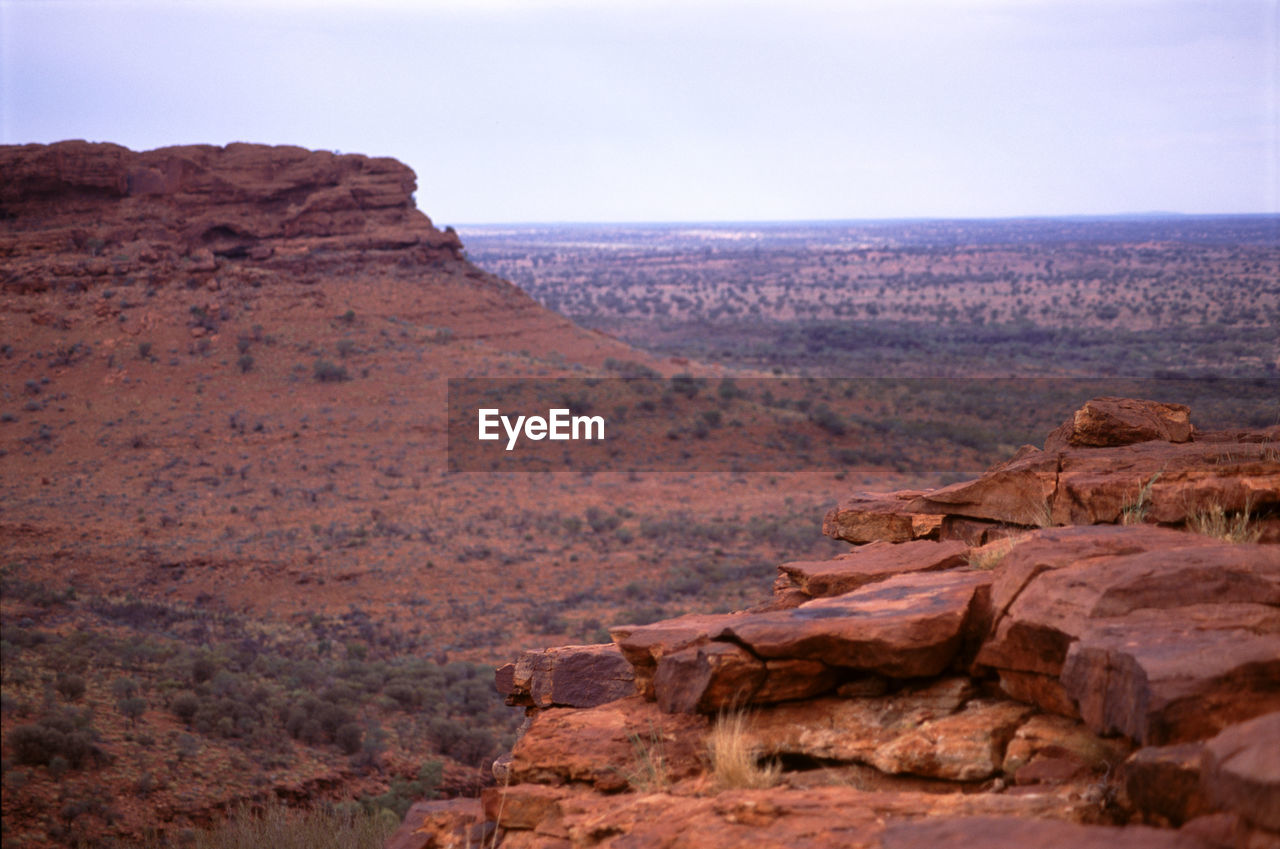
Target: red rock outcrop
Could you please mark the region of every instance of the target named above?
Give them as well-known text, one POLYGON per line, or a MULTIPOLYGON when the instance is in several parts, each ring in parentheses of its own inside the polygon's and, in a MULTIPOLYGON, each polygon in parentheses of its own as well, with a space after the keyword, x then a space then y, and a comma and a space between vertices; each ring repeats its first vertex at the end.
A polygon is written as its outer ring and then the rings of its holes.
POLYGON ((408 251, 420 260, 458 256, 461 246, 454 232, 441 232, 414 206, 415 174, 396 160, 291 147, 244 144, 168 147, 140 153, 112 144, 70 141, 49 145, 0 146, 1 250, 7 259, 2 284, 11 291, 42 291, 62 277, 88 279, 116 273, 178 270, 183 263, 193 273, 214 271, 218 259, 248 258, 305 267, 325 262, 325 251, 408 251), (70 248, 78 249, 82 257, 49 261, 70 248), (100 222, 96 228, 86 227, 86 220, 100 222))
POLYGON ((524 657, 499 673, 499 687, 529 711, 530 723, 505 769, 509 784, 486 792, 485 813, 504 845, 524 847, 829 846, 1090 846, 1249 847, 1277 845, 1280 824, 1280 547, 1210 538, 1181 525, 1209 497, 1270 511, 1279 499, 1280 464, 1270 444, 1243 434, 1213 441, 1195 433, 1181 407, 1099 398, 1050 438, 1053 453, 1028 447, 981 479, 926 493, 854 497, 827 519, 846 538, 885 536, 832 561, 784 563, 774 590, 781 602, 733 614, 701 615, 611 630, 616 647, 570 647, 563 657, 620 658, 634 669, 634 696, 573 710, 542 707, 552 686, 514 670, 564 663, 555 652, 524 657), (1171 487, 1162 499, 1127 512, 1132 524, 1098 524, 1099 517, 1119 518, 1122 489, 1135 457, 1160 458, 1159 479, 1171 487), (773 789, 737 789, 717 767, 726 733, 750 761, 778 764, 758 779, 773 789), (921 539, 957 519, 993 523, 973 541, 921 539), (1066 527, 1030 527, 1062 515, 1066 527))

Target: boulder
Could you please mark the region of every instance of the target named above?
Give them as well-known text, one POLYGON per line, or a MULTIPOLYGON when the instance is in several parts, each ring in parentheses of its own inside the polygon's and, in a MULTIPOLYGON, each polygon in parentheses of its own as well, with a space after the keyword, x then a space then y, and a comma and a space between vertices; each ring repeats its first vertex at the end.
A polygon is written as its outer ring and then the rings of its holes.
POLYGON ((497 689, 504 694, 508 705, 544 708, 553 706, 574 707, 590 707, 630 695, 635 692, 635 678, 633 668, 613 643, 583 646, 566 646, 522 652, 515 663, 500 667, 495 676, 497 689))
MULTIPOLYGON (((981 648, 976 661, 982 665, 1052 675, 1060 674, 1069 647, 1096 620, 1122 619, 1139 611, 1170 610, 1211 599, 1218 605, 1248 603, 1275 604, 1280 597, 1280 550, 1217 542, 1201 536, 1136 525, 1132 527, 1058 529, 1038 532, 1015 546, 1003 560, 992 588, 992 606, 996 618, 994 632, 981 648)), ((1213 604, 1197 615, 1211 615, 1213 604)))
POLYGON ((1048 436, 1044 450, 1051 452, 1070 447, 1099 447, 1116 446, 1155 440, 1177 443, 1190 442, 1194 430, 1190 420, 1190 409, 1184 405, 1115 397, 1099 397, 1086 402, 1069 420, 1048 436))
POLYGON ((850 496, 826 514, 823 524, 823 533, 827 536, 857 544, 877 541, 902 542, 925 538, 936 538, 941 524, 941 517, 934 514, 915 512, 908 506, 925 493, 917 491, 899 491, 890 493, 858 493, 850 496))

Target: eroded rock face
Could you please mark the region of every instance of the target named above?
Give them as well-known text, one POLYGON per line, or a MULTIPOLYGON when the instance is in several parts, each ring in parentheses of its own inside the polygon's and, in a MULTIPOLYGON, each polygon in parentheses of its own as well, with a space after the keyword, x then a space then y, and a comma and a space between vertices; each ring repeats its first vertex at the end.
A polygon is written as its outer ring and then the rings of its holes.
POLYGON ((667 780, 676 780, 700 772, 706 719, 692 714, 662 714, 653 703, 636 696, 588 709, 551 708, 539 712, 514 748, 507 772, 512 783, 558 784, 568 782, 586 782, 607 793, 647 782, 655 770, 667 780))
POLYGON ((178 146, 137 153, 115 144, 70 141, 49 145, 0 145, 0 206, 5 212, 0 228, 7 255, 2 282, 11 292, 44 291, 61 277, 93 279, 97 265, 103 273, 154 271, 169 276, 176 271, 211 272, 222 262, 250 258, 259 266, 302 266, 326 261, 323 252, 395 251, 415 262, 457 259, 461 246, 453 231, 441 232, 414 206, 415 174, 398 160, 291 147, 247 144, 178 146))

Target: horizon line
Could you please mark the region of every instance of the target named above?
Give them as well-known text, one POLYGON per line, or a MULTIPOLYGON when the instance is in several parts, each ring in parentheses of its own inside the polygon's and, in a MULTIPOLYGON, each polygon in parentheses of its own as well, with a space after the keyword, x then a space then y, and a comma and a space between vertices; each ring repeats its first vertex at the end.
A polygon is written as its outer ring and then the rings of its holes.
POLYGON ((433 217, 433 223, 457 229, 483 227, 607 227, 640 226, 663 227, 696 226, 758 226, 921 223, 994 223, 1072 221, 1145 221, 1250 218, 1257 219, 1280 218, 1280 211, 1191 213, 1172 211, 1146 212, 1041 214, 952 216, 906 216, 827 218, 695 219, 610 219, 588 220, 552 219, 545 220, 471 221, 444 224, 433 217))

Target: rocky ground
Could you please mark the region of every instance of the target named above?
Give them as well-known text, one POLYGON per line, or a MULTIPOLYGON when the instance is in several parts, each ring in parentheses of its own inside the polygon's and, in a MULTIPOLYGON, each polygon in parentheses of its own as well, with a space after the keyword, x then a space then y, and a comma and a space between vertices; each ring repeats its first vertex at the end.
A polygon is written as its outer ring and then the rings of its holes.
POLYGON ((1027 447, 978 479, 930 491, 855 495, 828 513, 825 532, 855 545, 834 560, 784 563, 770 599, 748 610, 611 628, 612 643, 527 652, 497 671, 497 688, 529 715, 516 747, 493 766, 501 782, 476 800, 426 803, 413 809, 389 846, 398 849, 476 845, 480 839, 505 847, 972 846, 1280 847, 1280 554, 1275 513, 1280 504, 1280 430, 1197 433, 1185 407, 1104 397, 1084 406, 1039 448, 1027 447))

